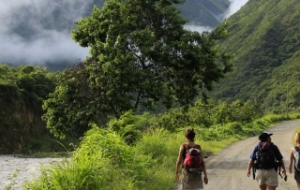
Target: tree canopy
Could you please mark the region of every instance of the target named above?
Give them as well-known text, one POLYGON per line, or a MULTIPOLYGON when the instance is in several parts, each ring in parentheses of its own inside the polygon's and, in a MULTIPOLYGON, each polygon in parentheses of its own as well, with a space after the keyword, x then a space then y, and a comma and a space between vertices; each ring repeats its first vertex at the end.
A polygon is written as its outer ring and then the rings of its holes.
POLYGON ((68 82, 62 81, 50 98, 44 103, 44 108, 47 112, 44 117, 48 124, 48 128, 57 135, 63 135, 64 131, 72 129, 79 121, 85 125, 94 122, 99 123, 102 117, 113 116, 117 118, 125 111, 143 108, 151 109, 155 104, 160 103, 167 108, 173 107, 174 103, 181 105, 189 105, 200 94, 212 89, 213 83, 224 77, 225 73, 231 71, 230 54, 218 50, 217 41, 226 37, 226 22, 211 32, 205 32, 201 33, 185 30, 184 25, 187 21, 180 14, 180 10, 174 5, 185 2, 181 0, 151 0, 147 1, 133 0, 107 0, 101 9, 95 7, 91 15, 76 22, 77 28, 72 31, 73 39, 82 46, 90 48, 90 57, 78 68, 65 72, 64 77, 68 82), (64 114, 65 109, 70 111, 64 114))

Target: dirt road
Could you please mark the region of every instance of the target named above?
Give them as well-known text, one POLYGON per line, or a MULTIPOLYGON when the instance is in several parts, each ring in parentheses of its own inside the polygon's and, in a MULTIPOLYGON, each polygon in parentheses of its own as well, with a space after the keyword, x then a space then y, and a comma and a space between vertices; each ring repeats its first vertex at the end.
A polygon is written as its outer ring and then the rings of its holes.
MULTIPOLYGON (((206 160, 207 170, 209 181, 208 185, 205 185, 204 189, 209 190, 257 190, 258 188, 255 180, 251 177, 247 177, 246 172, 249 157, 254 147, 258 142, 258 137, 256 136, 235 143, 229 146, 222 150, 219 154, 212 156, 206 160)), ((288 121, 277 124, 267 131, 273 132, 272 140, 279 148, 284 158, 285 165, 288 173, 289 156, 289 152, 291 147, 293 146, 292 141, 294 134, 295 130, 299 125, 300 120, 294 120, 292 121, 288 121)), ((277 190, 293 190, 297 189, 295 180, 293 178, 293 174, 287 173, 288 179, 286 182, 279 177, 279 185, 277 190)), ((180 184, 178 190, 181 190, 180 184)))

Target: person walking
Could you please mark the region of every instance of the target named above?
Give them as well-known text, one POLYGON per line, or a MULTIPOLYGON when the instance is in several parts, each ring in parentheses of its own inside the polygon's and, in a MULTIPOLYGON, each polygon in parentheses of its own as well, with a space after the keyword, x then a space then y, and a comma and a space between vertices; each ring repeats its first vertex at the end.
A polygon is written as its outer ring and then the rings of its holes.
MULTIPOLYGON (((278 185, 278 181, 277 170, 281 167, 283 176, 286 176, 285 166, 283 161, 283 157, 279 149, 275 144, 271 142, 271 136, 274 134, 264 131, 259 136, 260 142, 255 146, 250 158, 247 169, 247 174, 248 178, 251 174, 251 170, 253 166, 256 171, 256 178, 255 176, 256 181, 259 186, 260 190, 275 190, 278 185)), ((254 177, 254 172, 253 175, 254 177)))
POLYGON ((298 132, 297 131, 294 137, 294 140, 295 146, 291 148, 290 152, 290 156, 289 171, 292 175, 293 171, 293 167, 294 169, 294 178, 296 182, 298 190, 300 190, 300 168, 298 168, 297 163, 298 163, 300 158, 299 159, 300 145, 300 133, 298 132))
POLYGON ((208 183, 208 179, 204 160, 202 150, 200 145, 194 142, 196 134, 195 135, 194 129, 189 129, 185 131, 185 133, 186 143, 182 144, 180 147, 178 157, 176 162, 175 179, 175 180, 179 181, 179 169, 182 168, 182 190, 195 190, 202 189, 204 188, 203 181, 206 185, 208 183), (190 168, 186 166, 193 160, 199 160, 196 162, 199 162, 201 166, 199 170, 195 168, 190 168), (199 159, 194 159, 188 160, 192 156, 188 155, 192 152, 197 154, 198 151, 198 155, 199 159))

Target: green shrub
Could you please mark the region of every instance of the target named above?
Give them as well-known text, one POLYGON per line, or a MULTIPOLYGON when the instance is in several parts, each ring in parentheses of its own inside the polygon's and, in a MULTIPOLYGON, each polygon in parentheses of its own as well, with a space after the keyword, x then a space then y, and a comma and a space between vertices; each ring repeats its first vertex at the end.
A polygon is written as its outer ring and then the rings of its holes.
POLYGON ((241 134, 243 134, 243 127, 241 123, 237 122, 232 122, 234 123, 229 123, 225 126, 226 132, 228 135, 241 134))
MULTIPOLYGON (((62 162, 42 169, 42 174, 39 179, 26 184, 26 189, 38 190, 39 189, 55 189, 59 190, 68 189, 121 190, 156 190, 160 188, 167 189, 173 186, 172 180, 163 176, 170 172, 169 166, 163 167, 158 160, 165 162, 169 154, 164 141, 167 135, 166 131, 154 131, 150 132, 150 137, 138 142, 136 147, 127 145, 123 140, 122 137, 115 132, 108 130, 98 128, 94 126, 85 136, 79 147, 74 153, 72 159, 66 159, 62 162), (149 151, 153 151, 152 158, 148 155, 149 151), (157 159, 153 158, 153 155, 156 155, 157 159), (162 170, 157 170, 158 166, 162 170)), ((174 169, 174 162, 172 162, 172 172, 174 169)))

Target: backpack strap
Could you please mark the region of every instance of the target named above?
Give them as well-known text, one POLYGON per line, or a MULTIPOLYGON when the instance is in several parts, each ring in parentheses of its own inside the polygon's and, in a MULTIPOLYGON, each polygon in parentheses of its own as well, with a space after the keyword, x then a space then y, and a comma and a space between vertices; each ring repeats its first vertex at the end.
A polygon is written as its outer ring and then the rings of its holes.
POLYGON ((183 148, 182 157, 182 169, 184 166, 184 161, 186 156, 186 152, 187 146, 186 148, 187 144, 182 144, 183 148))
POLYGON ((183 150, 183 155, 182 156, 184 157, 186 153, 187 148, 188 150, 188 145, 186 144, 182 144, 183 148, 184 152, 183 150))

